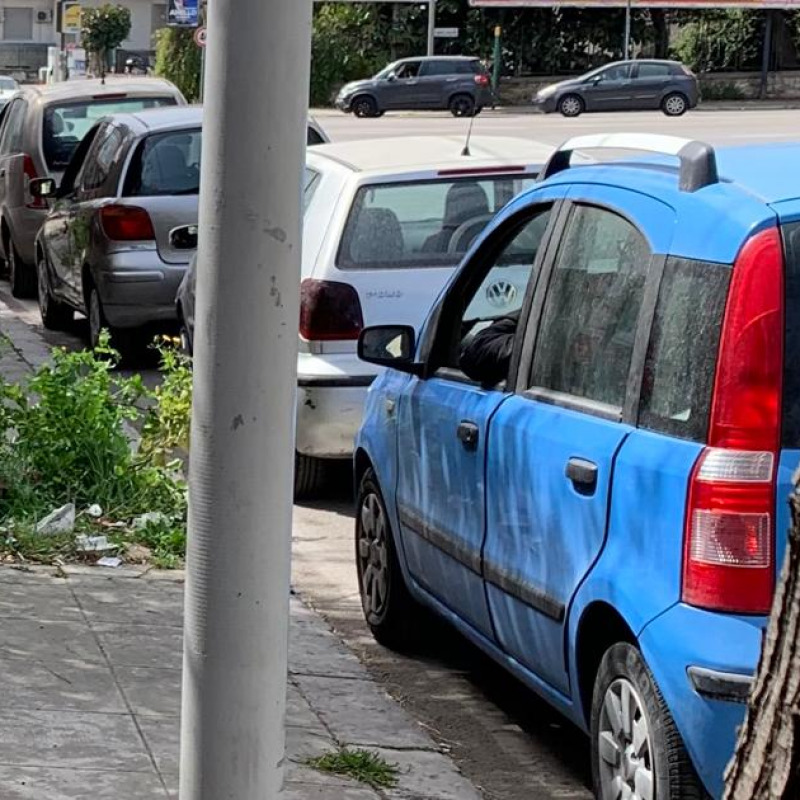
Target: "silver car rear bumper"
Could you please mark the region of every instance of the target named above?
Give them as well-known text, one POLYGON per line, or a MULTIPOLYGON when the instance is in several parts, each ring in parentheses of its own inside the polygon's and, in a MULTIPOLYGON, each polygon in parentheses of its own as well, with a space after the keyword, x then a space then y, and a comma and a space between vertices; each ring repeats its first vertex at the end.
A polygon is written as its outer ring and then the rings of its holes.
POLYGON ((139 250, 108 254, 102 268, 96 270, 94 277, 97 284, 106 317, 110 325, 122 328, 136 327, 155 322, 171 322, 177 319, 175 303, 176 294, 188 265, 173 265, 164 263, 156 250, 139 250))

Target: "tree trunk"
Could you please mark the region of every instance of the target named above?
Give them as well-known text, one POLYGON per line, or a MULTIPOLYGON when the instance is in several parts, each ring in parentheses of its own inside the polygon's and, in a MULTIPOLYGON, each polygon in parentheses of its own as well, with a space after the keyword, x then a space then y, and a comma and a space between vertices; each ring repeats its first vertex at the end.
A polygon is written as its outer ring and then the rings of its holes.
POLYGON ((658 59, 666 59, 669 54, 669 35, 670 33, 667 12, 665 9, 654 8, 650 10, 650 17, 654 32, 654 57, 658 59))
POLYGON ((745 720, 740 732, 735 755, 727 770, 724 800, 796 800, 800 795, 800 491, 796 488, 791 498, 792 524, 788 549, 780 583, 776 595, 756 679, 745 720))

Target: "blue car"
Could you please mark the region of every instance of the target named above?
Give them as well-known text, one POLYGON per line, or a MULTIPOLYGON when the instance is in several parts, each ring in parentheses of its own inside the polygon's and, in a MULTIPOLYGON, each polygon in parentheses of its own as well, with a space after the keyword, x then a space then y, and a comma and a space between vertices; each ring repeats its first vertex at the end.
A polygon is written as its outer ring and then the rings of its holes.
POLYGON ((594 791, 601 800, 719 798, 753 677, 787 540, 792 475, 800 460, 800 368, 790 355, 800 348, 800 144, 723 150, 673 137, 621 134, 572 140, 556 152, 536 185, 507 205, 475 243, 419 333, 403 325, 365 328, 358 346, 362 359, 387 368, 371 388, 354 458, 357 478, 356 559, 365 617, 376 639, 390 647, 411 647, 424 608, 444 618, 591 736, 594 791), (627 161, 571 165, 572 152, 592 148, 652 152, 627 161), (494 372, 477 373, 475 352, 503 336, 504 347, 495 348, 494 372))

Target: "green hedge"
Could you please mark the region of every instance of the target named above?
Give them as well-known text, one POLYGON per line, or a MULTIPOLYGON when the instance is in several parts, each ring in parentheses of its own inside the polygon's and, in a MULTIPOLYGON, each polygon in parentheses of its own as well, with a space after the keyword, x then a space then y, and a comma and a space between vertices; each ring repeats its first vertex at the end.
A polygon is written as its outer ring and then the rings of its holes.
POLYGON ((181 91, 189 102, 197 102, 200 96, 201 63, 202 55, 201 50, 194 41, 194 29, 167 27, 156 32, 156 59, 155 70, 156 74, 173 82, 181 91))

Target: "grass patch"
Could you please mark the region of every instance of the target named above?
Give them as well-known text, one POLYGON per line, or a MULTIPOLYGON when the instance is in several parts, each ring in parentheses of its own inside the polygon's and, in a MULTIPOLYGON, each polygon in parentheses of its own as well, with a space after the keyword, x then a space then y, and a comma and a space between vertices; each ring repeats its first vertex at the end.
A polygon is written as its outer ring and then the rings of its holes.
POLYGON ((320 757, 309 759, 305 764, 319 771, 350 778, 374 788, 392 788, 397 785, 397 776, 400 768, 395 764, 390 764, 377 753, 361 749, 342 748, 340 750, 328 753, 320 757))
POLYGON ((130 544, 147 548, 149 563, 162 568, 177 568, 183 565, 186 542, 186 487, 175 455, 187 449, 191 403, 191 365, 187 358, 164 342, 159 347, 164 380, 154 394, 148 391, 139 376, 127 378, 114 371, 120 356, 110 348, 105 333, 96 352, 53 350, 50 361, 38 368, 24 385, 9 383, 0 376, 0 557, 7 561, 55 563, 97 559, 98 555, 81 552, 75 542, 76 535, 104 536, 116 549, 102 554, 124 556, 130 544), (36 532, 36 523, 50 511, 70 503, 76 508, 75 531, 55 536, 36 532), (129 440, 129 425, 142 429, 141 446, 134 451, 129 440), (154 518, 142 524, 136 522, 143 514, 154 518))

